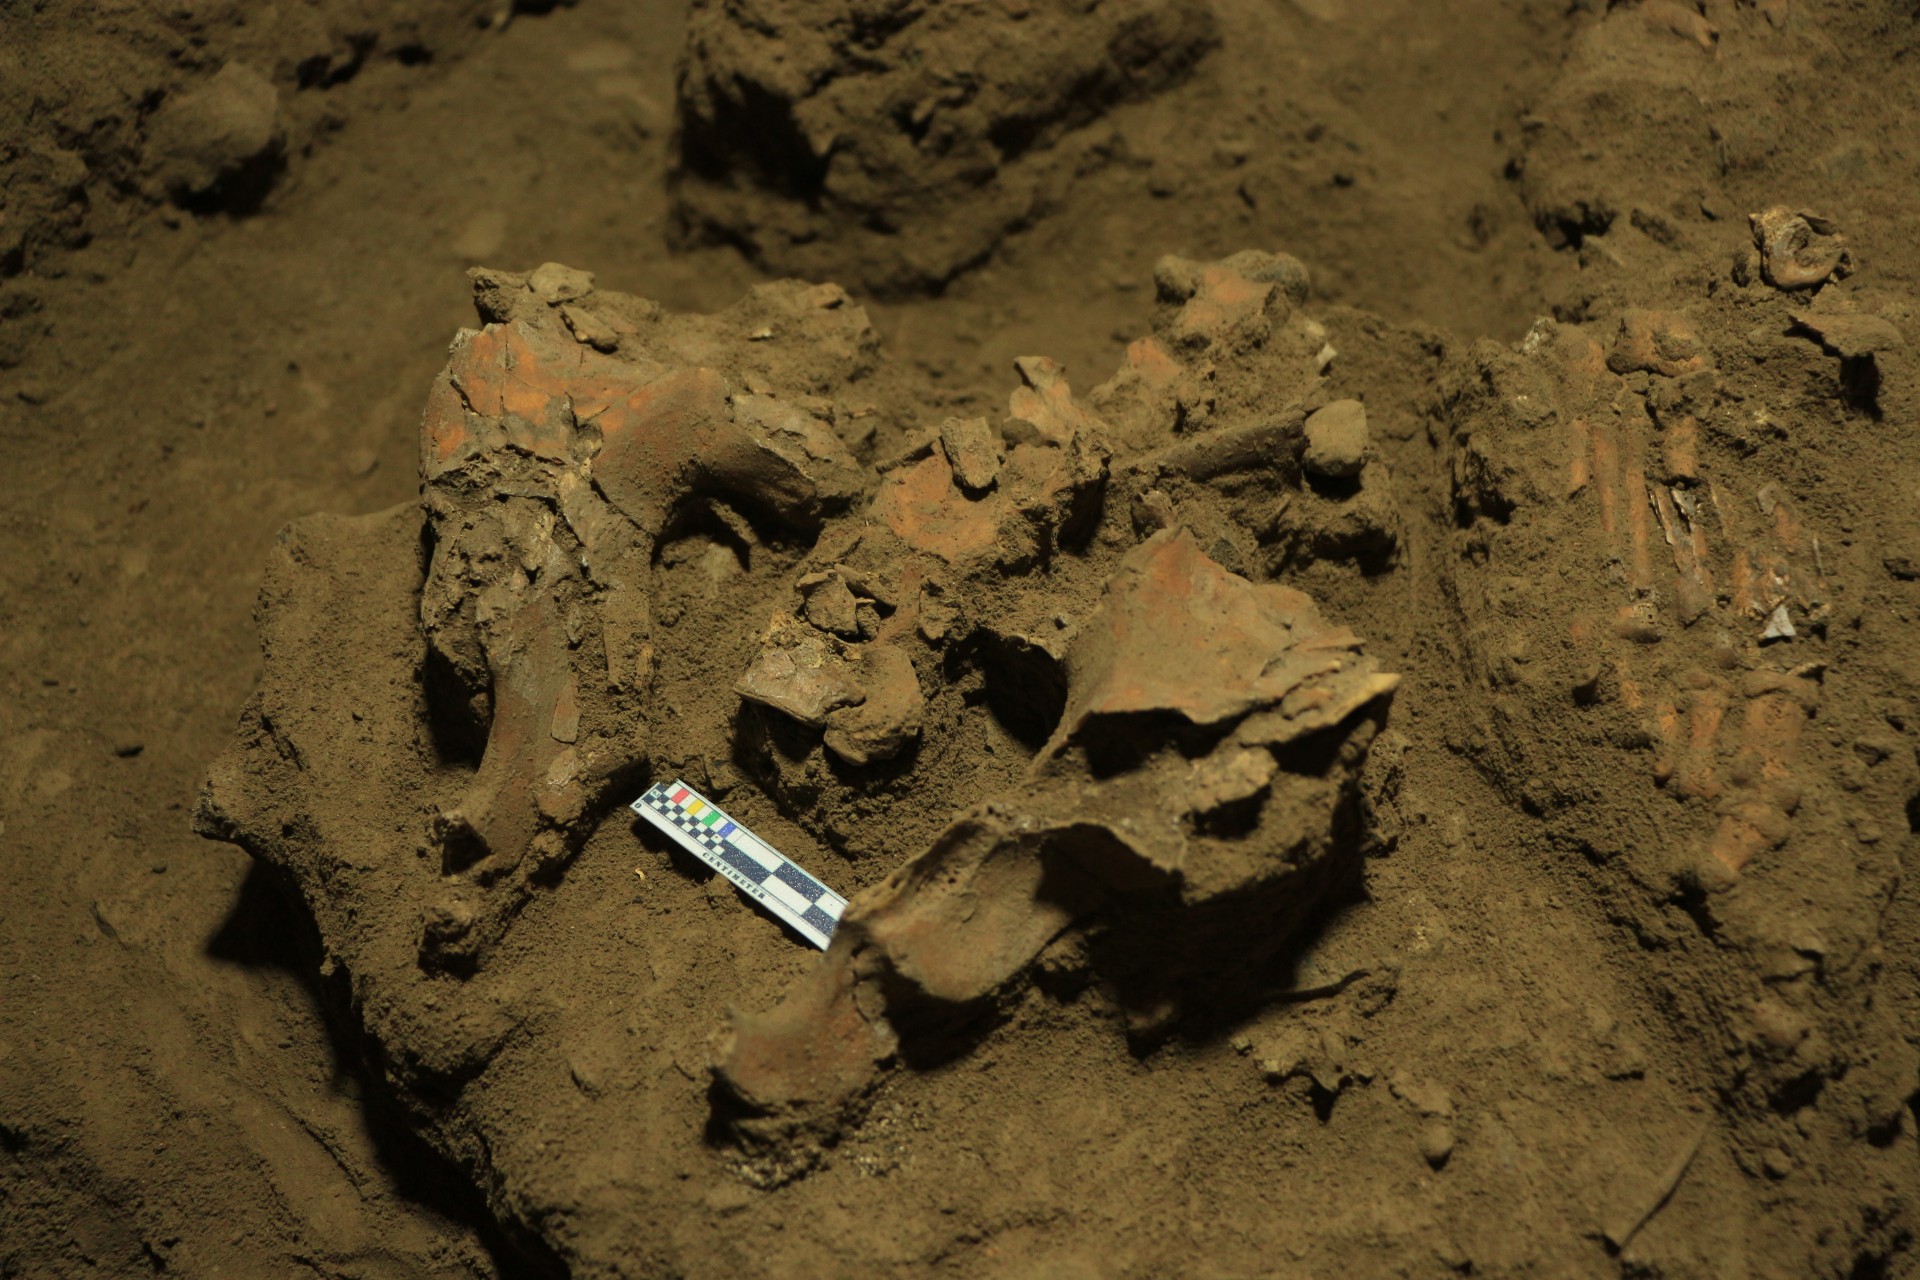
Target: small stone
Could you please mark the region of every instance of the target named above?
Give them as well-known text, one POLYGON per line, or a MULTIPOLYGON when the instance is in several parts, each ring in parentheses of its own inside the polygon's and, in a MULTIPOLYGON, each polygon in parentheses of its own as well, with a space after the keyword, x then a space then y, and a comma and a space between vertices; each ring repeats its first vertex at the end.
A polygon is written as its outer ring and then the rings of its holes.
POLYGON ((1295 1025, 1283 1029, 1273 1042, 1259 1047, 1264 1050, 1256 1060, 1256 1066, 1267 1083, 1278 1084, 1302 1072, 1310 1058, 1320 1050, 1319 1037, 1304 1027, 1295 1025))
POLYGON ((1389 1089, 1395 1097, 1405 1102, 1424 1118, 1434 1120, 1451 1120, 1456 1113, 1451 1093, 1444 1086, 1419 1079, 1403 1071, 1397 1071, 1389 1081, 1389 1089))
POLYGON ((591 1063, 576 1058, 569 1061, 569 1072, 572 1080, 580 1091, 590 1097, 599 1097, 603 1090, 604 1083, 599 1072, 591 1063))
POLYGON ((477 913, 472 904, 460 898, 451 898, 428 905, 423 913, 422 924, 425 944, 447 946, 466 938, 477 918, 477 913))
POLYGON ((619 346, 619 335, 608 322, 592 311, 573 305, 563 305, 559 308, 562 317, 577 341, 602 352, 612 353, 619 346))
POLYGON ((167 98, 154 113, 147 137, 147 156, 161 185, 176 198, 184 199, 203 194, 275 154, 281 145, 277 89, 264 74, 242 63, 230 62, 204 84, 167 98))
POLYGON ((856 598, 843 575, 836 569, 804 576, 797 585, 804 598, 802 615, 808 623, 821 630, 849 639, 856 639, 860 633, 856 598))
POLYGON ((1869 314, 1840 314, 1828 315, 1794 311, 1792 317, 1794 328, 1814 338, 1829 353, 1844 358, 1858 358, 1904 347, 1904 338, 1899 329, 1882 317, 1869 314))
POLYGON ((1776 1181, 1786 1178, 1793 1172, 1795 1166, 1792 1156, 1777 1146, 1768 1148, 1761 1153, 1763 1168, 1768 1176, 1776 1181))
POLYGON ((528 285, 536 295, 550 306, 556 306, 587 295, 594 290, 594 274, 549 261, 534 270, 528 278, 528 285))
POLYGON ((805 725, 822 726, 832 711, 859 703, 866 695, 846 645, 798 621, 778 616, 764 639, 760 652, 734 687, 741 696, 784 713, 805 725))
POLYGON ((1778 289, 1790 290, 1814 287, 1851 274, 1854 264, 1848 245, 1830 220, 1804 211, 1796 211, 1784 206, 1776 206, 1750 216, 1753 240, 1761 256, 1762 277, 1778 289))
POLYGON ((343 469, 348 477, 354 479, 363 479, 371 476, 378 467, 379 456, 376 450, 366 447, 350 449, 342 457, 343 469))
POLYGON ((1002 462, 1002 457, 998 442, 985 417, 967 419, 949 418, 940 427, 940 440, 955 481, 963 491, 976 496, 993 486, 1002 462))
POLYGON ((1172 501, 1163 490, 1154 487, 1139 494, 1132 500, 1131 516, 1136 532, 1144 535, 1172 527, 1176 519, 1172 501))
POLYGON ((1369 444, 1366 410, 1360 401, 1348 399, 1333 402, 1312 414, 1305 423, 1306 448, 1302 460, 1303 467, 1310 473, 1324 477, 1343 478, 1358 476, 1364 464, 1369 444))
POLYGON ((1278 768, 1271 752, 1264 749, 1227 748, 1203 758, 1192 767, 1185 799, 1187 811, 1194 816, 1205 816, 1252 799, 1266 791, 1278 768))
POLYGON ((1752 1012, 1752 1033, 1750 1040, 1754 1045, 1783 1055, 1797 1047, 1811 1033, 1811 1025, 1804 1015, 1771 998, 1765 998, 1755 1003, 1752 1012))
POLYGON ((958 608, 953 604, 940 584, 930 581, 922 584, 917 609, 918 619, 917 628, 921 635, 931 643, 939 644, 957 625, 960 615, 958 608))
POLYGON ((556 742, 572 744, 579 739, 580 717, 576 682, 570 677, 561 686, 555 699, 549 722, 549 734, 556 742))
POLYGON ((912 663, 905 653, 891 646, 868 646, 860 663, 861 697, 857 704, 838 709, 826 715, 823 741, 828 750, 848 764, 859 766, 896 757, 920 736, 925 701, 912 663))

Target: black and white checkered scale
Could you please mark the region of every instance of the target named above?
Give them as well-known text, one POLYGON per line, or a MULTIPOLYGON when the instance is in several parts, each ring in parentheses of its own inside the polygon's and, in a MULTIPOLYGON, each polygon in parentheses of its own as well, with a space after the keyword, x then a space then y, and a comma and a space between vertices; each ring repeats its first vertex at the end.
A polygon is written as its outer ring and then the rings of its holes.
POLYGON ((637 813, 820 948, 827 948, 846 905, 845 900, 728 816, 680 780, 656 784, 630 806, 637 813))

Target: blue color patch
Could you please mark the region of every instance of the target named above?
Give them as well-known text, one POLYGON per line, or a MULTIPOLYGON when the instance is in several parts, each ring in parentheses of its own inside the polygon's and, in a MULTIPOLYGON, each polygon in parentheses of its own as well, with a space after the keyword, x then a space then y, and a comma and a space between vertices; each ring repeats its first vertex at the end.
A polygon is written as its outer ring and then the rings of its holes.
POLYGON ((717 839, 724 839, 733 832, 738 829, 735 823, 729 820, 725 824, 718 832, 714 833, 717 839))

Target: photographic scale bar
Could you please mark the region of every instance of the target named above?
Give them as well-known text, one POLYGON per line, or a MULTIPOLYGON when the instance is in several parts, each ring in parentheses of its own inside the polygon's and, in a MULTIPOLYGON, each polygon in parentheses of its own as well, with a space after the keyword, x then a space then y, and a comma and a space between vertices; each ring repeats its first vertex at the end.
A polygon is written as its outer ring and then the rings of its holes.
POLYGON ((821 949, 827 948, 845 907, 845 900, 736 822, 680 780, 655 784, 629 807, 821 949))

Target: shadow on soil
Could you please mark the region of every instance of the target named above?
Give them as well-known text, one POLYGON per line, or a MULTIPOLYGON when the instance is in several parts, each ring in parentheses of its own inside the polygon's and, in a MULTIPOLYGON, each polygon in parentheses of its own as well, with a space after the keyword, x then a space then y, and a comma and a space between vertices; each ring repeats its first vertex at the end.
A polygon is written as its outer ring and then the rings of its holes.
POLYGON ((208 958, 253 969, 282 971, 298 981, 327 1030, 334 1077, 350 1079, 361 1102, 365 1129, 396 1192, 412 1203, 471 1230, 489 1254, 499 1280, 564 1280, 569 1269, 537 1240, 509 1231, 491 1214, 480 1192, 457 1166, 427 1145, 414 1131, 399 1104, 388 1093, 377 1072, 369 1069, 361 1044, 362 1030, 347 998, 345 974, 324 978, 318 969, 321 952, 317 928, 273 868, 253 863, 222 925, 207 941, 208 958))

